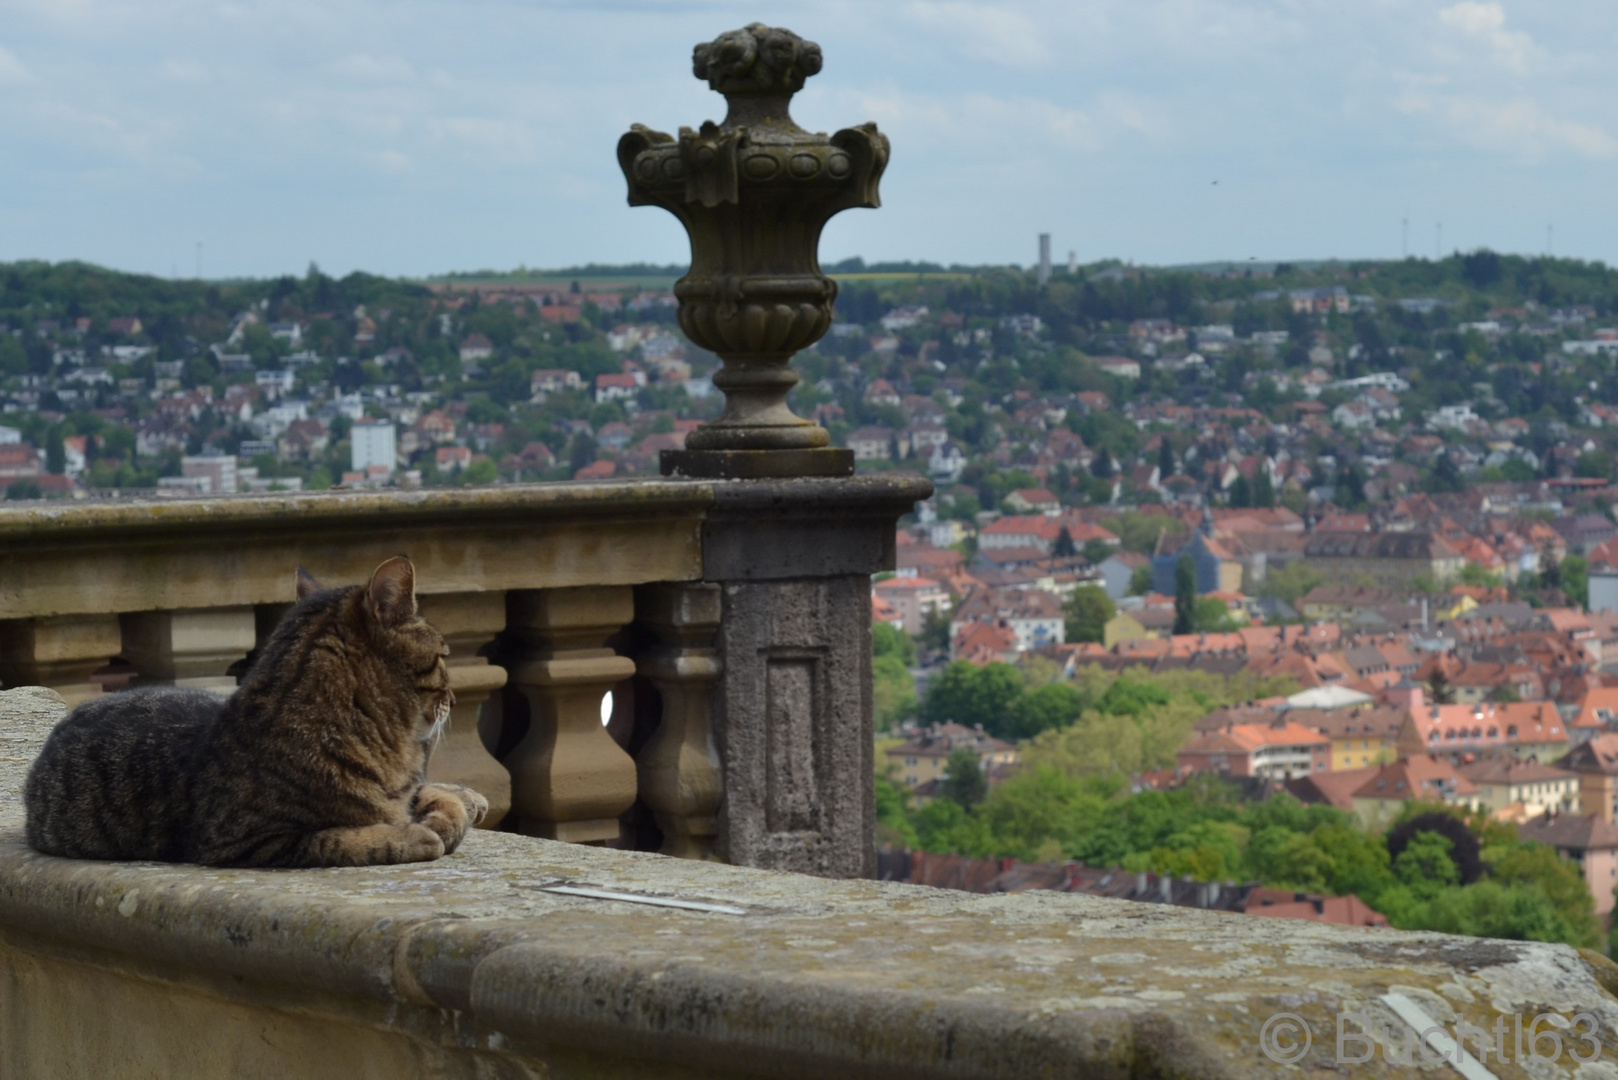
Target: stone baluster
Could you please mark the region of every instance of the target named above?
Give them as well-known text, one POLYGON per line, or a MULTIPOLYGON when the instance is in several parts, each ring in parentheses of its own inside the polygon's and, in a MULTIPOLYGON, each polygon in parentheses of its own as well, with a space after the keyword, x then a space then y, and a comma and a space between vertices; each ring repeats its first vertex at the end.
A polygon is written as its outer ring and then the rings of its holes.
POLYGON ((257 634, 255 609, 251 606, 126 613, 120 616, 123 655, 138 671, 137 685, 171 684, 204 689, 227 695, 233 692, 238 682, 227 671, 256 647, 257 634))
POLYGON ((511 775, 513 809, 522 833, 558 840, 587 843, 617 840, 620 835, 619 815, 633 804, 636 794, 636 764, 606 731, 601 722, 601 700, 618 682, 635 674, 635 664, 602 644, 634 617, 632 588, 587 586, 546 590, 514 590, 507 593, 506 616, 509 679, 529 704, 531 720, 528 732, 503 761, 511 775))
POLYGON ((511 810, 511 778, 505 767, 493 757, 480 734, 480 712, 486 700, 507 683, 507 671, 477 653, 494 640, 506 622, 505 598, 502 592, 419 595, 419 613, 442 634, 450 648, 448 663, 451 685, 456 697, 448 727, 430 759, 427 779, 470 786, 489 801, 489 813, 480 827, 494 829, 511 810))
POLYGON ((641 799, 651 809, 664 838, 661 853, 684 858, 712 858, 723 779, 713 737, 712 717, 713 694, 721 670, 714 641, 721 619, 721 595, 718 585, 665 583, 641 587, 637 592, 638 618, 658 636, 658 644, 638 660, 637 670, 651 681, 662 699, 662 720, 636 759, 641 799))
POLYGON ((103 667, 120 651, 121 640, 118 616, 110 613, 0 620, 0 682, 7 687, 39 685, 53 689, 72 706, 102 693, 102 687, 89 681, 90 674, 103 667))

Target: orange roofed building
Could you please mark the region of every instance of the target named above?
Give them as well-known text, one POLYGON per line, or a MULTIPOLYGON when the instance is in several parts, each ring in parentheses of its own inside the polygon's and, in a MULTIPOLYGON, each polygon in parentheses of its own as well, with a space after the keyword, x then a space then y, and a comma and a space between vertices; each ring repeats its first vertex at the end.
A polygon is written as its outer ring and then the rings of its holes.
POLYGON ((1380 768, 1353 793, 1353 812, 1367 828, 1380 828, 1395 819, 1407 802, 1416 799, 1479 809, 1480 797, 1477 787, 1461 776, 1450 762, 1434 755, 1419 755, 1405 758, 1380 768))
POLYGON ((1331 740, 1317 731, 1295 722, 1279 719, 1267 724, 1240 724, 1198 735, 1177 753, 1178 764, 1182 769, 1226 773, 1235 776, 1253 776, 1276 780, 1289 780, 1326 772, 1330 766, 1331 740))

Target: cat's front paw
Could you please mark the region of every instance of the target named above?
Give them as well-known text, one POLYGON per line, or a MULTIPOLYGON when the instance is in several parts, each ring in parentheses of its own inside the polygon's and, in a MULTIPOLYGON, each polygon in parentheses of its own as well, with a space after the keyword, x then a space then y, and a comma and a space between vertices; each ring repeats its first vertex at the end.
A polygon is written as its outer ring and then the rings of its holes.
POLYGON ((488 800, 483 796, 471 788, 461 787, 457 792, 468 812, 470 820, 472 826, 477 826, 486 818, 489 808, 488 800))
POLYGON ((487 814, 488 801, 471 789, 457 785, 427 784, 418 789, 415 799, 415 821, 433 831, 442 839, 445 853, 452 853, 463 840, 466 832, 487 814))
POLYGON ((470 825, 475 826, 481 823, 487 815, 489 807, 488 800, 474 789, 461 785, 434 782, 423 785, 418 791, 416 798, 416 814, 418 819, 432 808, 440 798, 452 796, 462 803, 467 813, 470 825))

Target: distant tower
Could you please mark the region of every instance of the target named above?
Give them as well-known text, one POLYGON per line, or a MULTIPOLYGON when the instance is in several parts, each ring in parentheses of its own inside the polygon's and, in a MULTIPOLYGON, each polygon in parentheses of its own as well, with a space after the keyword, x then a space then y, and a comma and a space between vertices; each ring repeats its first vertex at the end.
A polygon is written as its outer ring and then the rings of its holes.
POLYGON ((1049 233, 1041 233, 1039 237, 1039 259, 1037 275, 1037 284, 1043 286, 1048 283, 1051 275, 1051 238, 1049 233))
POLYGON ((1067 271, 1070 276, 1076 275, 1078 266, 1077 259, 1077 254, 1075 250, 1070 250, 1068 254, 1067 267, 1067 271))

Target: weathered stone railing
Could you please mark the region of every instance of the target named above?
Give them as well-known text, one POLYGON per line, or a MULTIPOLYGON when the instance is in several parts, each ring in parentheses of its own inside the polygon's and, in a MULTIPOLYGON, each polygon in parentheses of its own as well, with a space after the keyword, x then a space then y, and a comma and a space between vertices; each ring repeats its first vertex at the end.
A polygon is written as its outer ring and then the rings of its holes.
MULTIPOLYGON (((1513 1017, 1590 1015, 1607 1064, 1577 1067, 1593 1046, 1563 1031, 1560 1059, 1525 1069, 1488 1059, 1489 1076, 1608 1078, 1618 1045, 1618 968, 1563 946, 1362 930, 1053 893, 985 896, 866 881, 836 881, 481 831, 439 862, 402 867, 300 871, 226 871, 160 864, 79 862, 37 855, 23 845, 19 791, 24 770, 65 706, 46 691, 25 688, 0 697, 0 1080, 75 1080, 100 1076, 365 1078, 716 1077, 1104 1078, 1460 1075, 1418 1064, 1354 1063, 1365 1044, 1347 1043, 1348 1064, 1337 1064, 1337 1013, 1358 1011, 1387 1026, 1394 1055, 1411 1030, 1384 996, 1399 995, 1450 1033, 1461 1020, 1493 1035, 1500 1019, 1509 1062, 1522 1060, 1513 1017), (1313 1044, 1288 1065, 1264 1053, 1266 1021, 1284 1012, 1312 1029, 1313 1044), (579 893, 578 889, 629 895, 636 903, 579 893)), ((1269 1048, 1284 1060, 1301 1044, 1301 1028, 1270 1028, 1269 1048)))
POLYGON ((103 691, 89 678, 116 658, 135 668, 135 683, 182 683, 226 691, 293 598, 296 565, 328 584, 361 582, 382 559, 403 552, 416 562, 420 608, 448 639, 457 702, 447 737, 432 759, 432 776, 467 783, 490 797, 492 824, 551 839, 659 847, 667 853, 838 876, 862 876, 873 870, 868 575, 892 565, 894 521, 931 490, 924 480, 903 477, 733 482, 674 480, 397 492, 322 493, 149 503, 71 504, 0 510, 0 683, 45 686, 73 702, 103 691), (601 724, 601 702, 611 692, 616 707, 611 727, 601 724))

